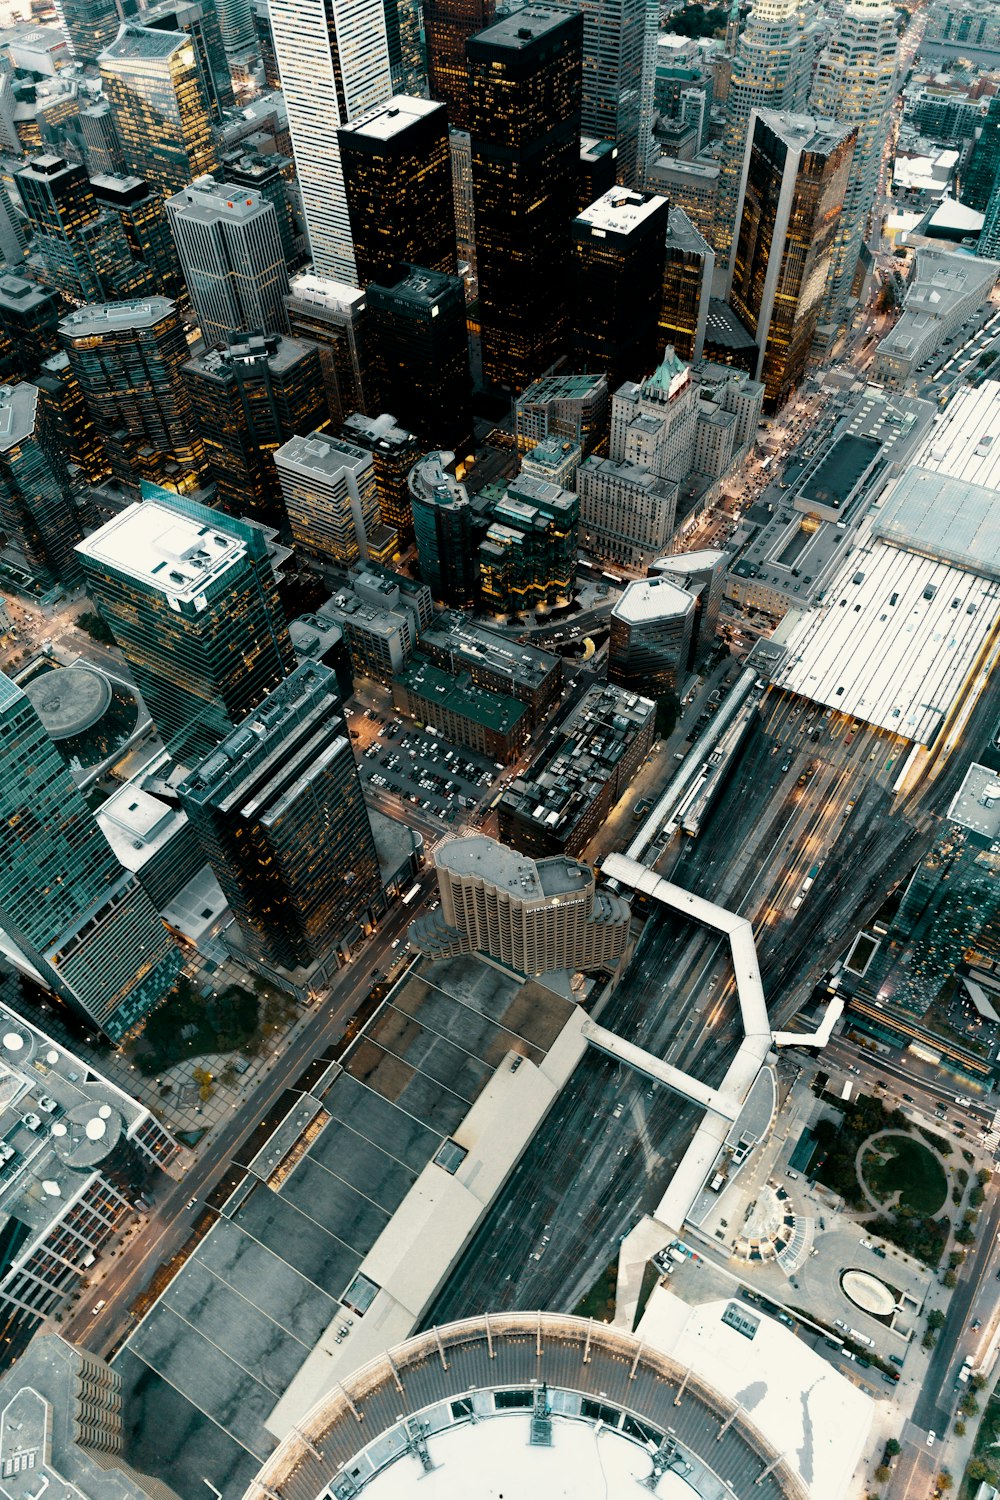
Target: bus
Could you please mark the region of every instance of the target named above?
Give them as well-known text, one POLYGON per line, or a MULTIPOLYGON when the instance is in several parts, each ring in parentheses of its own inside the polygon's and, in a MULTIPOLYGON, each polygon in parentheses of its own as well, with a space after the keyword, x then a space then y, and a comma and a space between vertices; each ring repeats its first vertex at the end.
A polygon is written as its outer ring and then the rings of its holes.
POLYGON ((402 897, 402 905, 409 905, 420 893, 421 889, 419 884, 414 884, 407 893, 402 897))

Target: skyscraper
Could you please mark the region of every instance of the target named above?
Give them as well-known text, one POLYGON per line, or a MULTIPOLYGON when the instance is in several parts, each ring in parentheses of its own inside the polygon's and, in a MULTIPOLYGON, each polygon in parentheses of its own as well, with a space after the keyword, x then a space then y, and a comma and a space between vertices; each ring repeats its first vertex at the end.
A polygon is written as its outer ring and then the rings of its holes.
POLYGON ((183 32, 192 39, 198 76, 213 122, 221 122, 224 110, 233 108, 235 102, 230 74, 215 0, 161 0, 142 13, 142 23, 145 27, 168 32, 183 32))
POLYGON ((663 281, 659 307, 659 356, 669 344, 681 359, 696 363, 702 358, 715 263, 714 252, 682 209, 671 205, 664 251, 663 281))
POLYGON ((179 372, 187 357, 187 344, 174 302, 165 297, 150 297, 142 301, 104 303, 84 306, 60 322, 60 338, 117 477, 133 487, 142 479, 180 489, 197 488, 205 459, 201 437, 194 431, 190 402, 179 372))
POLYGON ((48 415, 54 436, 66 460, 77 468, 84 479, 91 484, 99 484, 111 474, 111 465, 65 351, 60 350, 43 362, 35 381, 41 394, 42 403, 48 415))
POLYGON ((222 171, 224 180, 238 187, 254 189, 274 207, 286 267, 294 266, 298 257, 296 228, 286 188, 287 175, 293 166, 291 159, 277 152, 269 153, 244 150, 238 147, 222 157, 222 171))
POLYGON ((122 868, 27 696, 7 678, 0 674, 0 922, 7 952, 21 970, 35 977, 81 1019, 117 1041, 166 995, 180 970, 182 958, 137 877, 122 868))
POLYGON ((34 235, 35 248, 41 256, 49 282, 73 302, 101 301, 131 296, 143 291, 144 272, 133 260, 119 221, 99 207, 83 166, 48 154, 39 156, 15 174, 19 192, 34 235))
POLYGON ((188 290, 207 346, 223 341, 236 332, 288 332, 288 318, 284 300, 290 286, 274 206, 254 190, 202 179, 167 199, 166 208, 188 290))
POLYGON ((721 173, 716 193, 714 248, 720 261, 727 259, 735 233, 741 170, 752 109, 802 111, 806 105, 819 33, 809 0, 755 0, 737 45, 727 99, 721 173))
POLYGON ((96 102, 80 110, 79 117, 82 151, 85 164, 91 177, 97 174, 121 175, 127 172, 124 153, 111 105, 107 99, 101 98, 96 102))
POLYGON ((576 494, 537 476, 522 473, 489 508, 489 526, 479 546, 479 583, 483 604, 499 613, 523 613, 543 602, 555 603, 560 597, 568 596, 576 574, 580 501, 576 494))
POLYGON ((396 535, 383 525, 371 454, 355 444, 319 431, 306 436, 294 436, 274 453, 287 519, 297 548, 319 559, 345 568, 368 558, 381 562, 392 556, 396 543, 396 535))
POLYGON ((26 572, 43 588, 59 582, 71 587, 79 582, 80 568, 73 549, 80 536, 73 510, 68 474, 62 456, 54 440, 38 387, 23 381, 14 387, 0 385, 0 527, 6 535, 7 546, 15 550, 26 572))
POLYGON ((689 664, 694 624, 695 602, 691 594, 664 576, 635 580, 628 584, 611 612, 608 666, 608 681, 655 699, 682 686, 689 664))
POLYGON ((846 127, 856 126, 858 131, 816 338, 823 348, 829 347, 847 320, 854 274, 874 204, 891 124, 891 112, 896 89, 896 71, 898 47, 897 12, 886 0, 849 0, 820 55, 809 106, 816 115, 837 120, 846 127))
POLYGON ((404 264, 392 280, 368 286, 368 298, 382 407, 391 412, 430 449, 446 447, 463 454, 471 448, 473 430, 464 287, 460 278, 404 264))
POLYGON ((447 469, 454 461, 454 453, 438 451, 428 454, 411 469, 409 480, 413 520, 421 577, 436 601, 459 607, 471 607, 476 601, 478 588, 477 527, 467 491, 447 469))
POLYGON ((375 372, 366 293, 356 288, 305 272, 293 277, 286 301, 292 334, 319 344, 329 408, 334 421, 343 420, 355 411, 369 411, 375 399, 375 372))
POLYGON ((618 181, 628 186, 636 186, 641 177, 643 151, 640 147, 643 72, 648 29, 656 36, 657 12, 646 0, 578 0, 584 20, 582 49, 583 63, 582 128, 588 135, 613 142, 617 149, 616 168, 618 181))
POLYGON ((978 136, 969 155, 968 162, 961 176, 961 202, 980 212, 986 212, 993 192, 1000 184, 1000 95, 994 95, 990 102, 978 136))
POLYGON ((666 199, 615 186, 571 222, 574 254, 574 303, 573 368, 606 373, 612 390, 623 380, 642 378, 655 364, 669 206, 666 199))
POLYGON ((818 322, 837 239, 840 211, 844 200, 856 134, 855 127, 802 115, 754 110, 751 121, 738 197, 738 228, 730 259, 730 303, 756 341, 759 350, 755 375, 765 385, 765 406, 771 411, 782 404, 803 376, 818 322))
POLYGON ((340 158, 338 127, 389 97, 393 92, 383 0, 271 0, 271 23, 314 269, 320 275, 356 286, 357 275, 340 158))
POLYGON ((471 138, 467 131, 449 127, 449 140, 457 254, 460 273, 475 277, 477 261, 475 239, 475 220, 472 172, 471 138))
POLYGON ((295 434, 321 430, 329 424, 318 347, 286 336, 236 335, 229 343, 206 351, 184 365, 182 374, 204 443, 210 476, 216 482, 216 503, 226 510, 279 528, 285 523, 280 488, 273 452, 295 434))
POLYGON ((197 177, 217 170, 218 162, 212 135, 209 106, 201 83, 193 40, 183 32, 161 31, 129 23, 123 26, 117 38, 100 56, 101 77, 106 95, 111 101, 130 172, 158 186, 166 194, 179 191, 197 177))
MULTIPOLYGON (((254 49, 257 43, 257 32, 255 7, 251 0, 218 0, 217 6, 219 23, 224 48, 228 58, 243 59, 249 51, 254 49)), ((268 87, 278 86, 269 81, 268 87)))
POLYGON ((58 325, 63 304, 55 291, 12 273, 0 275, 0 325, 17 347, 20 369, 29 374, 34 372, 42 361, 58 350, 58 325))
POLYGON ((363 287, 374 281, 384 284, 401 263, 410 263, 446 274, 456 273, 456 235, 446 109, 425 99, 396 95, 343 126, 339 132, 340 152, 359 285, 363 287))
POLYGON ((431 97, 447 105, 449 123, 457 129, 468 130, 470 125, 469 65, 465 46, 472 36, 492 26, 496 13, 496 0, 425 0, 424 11, 429 89, 431 97))
POLYGON ((235 916, 249 954, 260 962, 289 969, 308 965, 357 937, 381 886, 376 848, 332 670, 309 662, 294 669, 179 787, 180 799, 235 916))
POLYGON ((144 289, 159 295, 186 300, 187 292, 165 208, 163 195, 156 187, 138 177, 92 174, 90 185, 99 208, 117 216, 134 262, 145 269, 149 285, 144 289))
POLYGON ((582 16, 558 7, 533 3, 469 40, 472 155, 484 376, 489 382, 518 392, 548 369, 565 350, 569 329, 572 254, 569 227, 576 205, 579 159, 582 16))
POLYGON ((96 61, 100 54, 116 38, 122 18, 116 0, 59 0, 56 9, 61 25, 68 38, 75 57, 80 64, 96 61))
POLYGON ((983 225, 977 245, 977 256, 988 259, 1000 260, 1000 175, 999 173, 991 196, 986 207, 983 225))
POLYGON ((294 656, 279 600, 266 529, 160 490, 112 518, 77 547, 89 589, 125 657, 159 733, 174 756, 191 766, 242 721, 294 667, 294 656))
POLYGON ((374 474, 383 523, 396 532, 402 546, 413 539, 412 503, 408 483, 409 472, 426 450, 415 435, 401 426, 391 413, 382 413, 373 418, 356 411, 343 422, 342 435, 371 454, 374 474))

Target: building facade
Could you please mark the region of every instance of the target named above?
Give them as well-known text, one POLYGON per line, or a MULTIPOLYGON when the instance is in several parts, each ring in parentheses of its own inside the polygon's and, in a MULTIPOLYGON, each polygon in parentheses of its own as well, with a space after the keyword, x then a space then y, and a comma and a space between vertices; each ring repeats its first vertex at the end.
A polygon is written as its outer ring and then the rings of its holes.
POLYGON ((42 260, 48 282, 67 299, 75 303, 123 298, 145 291, 143 273, 133 260, 119 222, 99 207, 83 166, 49 154, 37 156, 15 174, 18 189, 32 230, 35 247, 42 260))
POLYGON ((464 288, 460 278, 405 263, 387 280, 370 284, 367 293, 377 381, 382 407, 396 415, 404 427, 417 436, 424 448, 450 449, 462 456, 472 450, 473 439, 471 388, 464 288))
POLYGON ((657 33, 657 13, 645 0, 579 0, 583 18, 583 67, 582 128, 587 135, 612 142, 616 151, 615 165, 618 182, 634 188, 640 184, 647 146, 642 139, 643 119, 643 72, 650 43, 657 33))
POLYGON ((182 32, 164 32, 129 23, 123 26, 116 40, 100 56, 101 78, 105 94, 111 102, 129 171, 160 188, 165 194, 178 192, 197 177, 215 172, 219 164, 212 134, 209 106, 201 84, 193 40, 182 32))
POLYGON ((612 390, 624 379, 640 378, 652 370, 656 357, 669 209, 668 200, 616 186, 573 219, 574 283, 573 355, 575 368, 606 373, 612 390))
POLYGON ((342 421, 355 412, 368 412, 375 401, 376 390, 373 352, 371 348, 370 322, 365 291, 304 271, 292 279, 287 302, 291 331, 294 336, 312 341, 319 346, 329 409, 334 421, 342 421))
POLYGON ((657 699, 682 687, 691 655, 695 601, 691 595, 665 577, 654 577, 629 582, 611 613, 608 664, 608 681, 657 699))
POLYGON ((62 454, 56 444, 40 390, 34 385, 23 381, 14 387, 0 385, 0 527, 5 535, 7 548, 12 549, 25 572, 43 589, 59 582, 70 589, 80 582, 80 568, 73 549, 79 538, 79 527, 73 510, 69 477, 62 454))
POLYGON ((398 423, 393 415, 384 412, 372 418, 357 412, 351 414, 342 425, 342 435, 371 453, 383 524, 397 533, 401 546, 413 541, 412 501, 408 483, 409 471, 427 450, 417 437, 398 423))
POLYGON ((580 545, 600 558, 632 567, 642 567, 667 548, 675 523, 678 488, 676 483, 658 478, 649 468, 627 460, 617 462, 592 455, 579 467, 578 482, 581 506, 580 523, 580 545))
POLYGON ((447 105, 449 123, 457 129, 467 131, 470 127, 469 65, 465 47, 470 38, 493 25, 496 13, 496 0, 425 0, 424 13, 429 88, 431 97, 447 105))
POLYGON ((154 186, 137 177, 91 174, 91 186, 97 206, 118 218, 133 260, 145 273, 144 290, 186 303, 187 291, 171 231, 162 193, 154 186))
POLYGON ((658 354, 661 359, 667 346, 671 346, 682 360, 697 361, 702 357, 715 264, 714 252, 683 210, 671 204, 664 247, 663 279, 659 305, 659 331, 658 354))
POLYGON ((392 681, 393 706, 396 710, 437 731, 451 743, 464 745, 498 762, 508 764, 516 760, 528 738, 530 721, 525 707, 514 698, 488 691, 462 676, 454 676, 417 654, 392 681))
POLYGON ((467 608, 475 604, 478 585, 478 563, 473 509, 466 488, 448 471, 454 460, 454 453, 434 450, 412 467, 408 481, 410 491, 413 523, 421 576, 436 601, 456 607, 467 608))
POLYGON ((554 603, 569 596, 576 573, 580 500, 574 493, 544 479, 523 473, 508 484, 505 494, 489 506, 489 526, 478 550, 480 594, 483 606, 499 614, 518 615, 535 609, 542 602, 554 603))
POLYGON ((398 539, 382 523, 372 455, 355 444, 322 432, 315 432, 308 436, 294 436, 275 451, 274 460, 280 481, 285 513, 296 546, 315 558, 347 568, 361 560, 383 561, 393 553, 398 539))

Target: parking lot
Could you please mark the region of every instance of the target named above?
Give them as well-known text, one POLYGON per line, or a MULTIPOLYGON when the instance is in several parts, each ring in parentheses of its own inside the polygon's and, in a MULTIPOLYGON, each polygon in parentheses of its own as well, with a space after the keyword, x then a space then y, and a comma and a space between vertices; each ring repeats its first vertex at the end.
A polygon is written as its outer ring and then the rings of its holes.
POLYGON ((369 796, 398 806, 401 802, 415 813, 450 824, 464 811, 467 815, 491 797, 493 784, 505 768, 464 747, 455 746, 432 732, 421 730, 407 719, 358 705, 345 708, 362 781, 369 796))

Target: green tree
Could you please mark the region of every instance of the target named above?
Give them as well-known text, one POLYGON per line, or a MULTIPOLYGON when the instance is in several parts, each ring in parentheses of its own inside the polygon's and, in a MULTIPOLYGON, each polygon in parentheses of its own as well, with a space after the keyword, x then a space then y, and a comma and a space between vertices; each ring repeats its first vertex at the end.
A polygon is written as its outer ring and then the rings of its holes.
POLYGON ((928 1328, 936 1331, 943 1327, 945 1320, 945 1314, 940 1308, 933 1308, 928 1312, 926 1322, 928 1328))
POLYGON ((966 1423, 961 1417, 955 1421, 954 1430, 957 1436, 964 1436, 966 1432, 966 1423))
POLYGON ((893 1458, 899 1455, 901 1451, 901 1446, 898 1440, 891 1438, 886 1442, 884 1452, 889 1458, 893 1458))
POLYGON ((887 1465, 881 1464, 875 1471, 873 1476, 876 1482, 880 1483, 886 1483, 891 1477, 891 1470, 887 1465))
POLYGON ((959 1405, 959 1409, 964 1415, 969 1416, 975 1415, 979 1410, 979 1403, 974 1393, 969 1390, 963 1397, 959 1405))
POLYGON ((952 1489, 954 1482, 953 1477, 950 1472, 946 1470, 942 1470, 938 1475, 937 1484, 939 1491, 945 1492, 952 1489))
POLYGON ((75 623, 94 640, 102 644, 115 645, 115 639, 110 629, 101 615, 91 610, 80 615, 75 623))
POLYGON ((949 1289, 953 1289, 957 1286, 958 1280, 957 1274, 954 1270, 950 1268, 944 1272, 943 1281, 943 1285, 949 1289))

